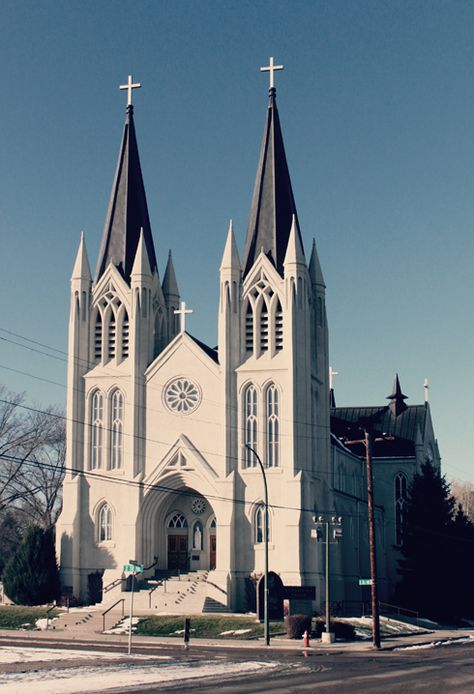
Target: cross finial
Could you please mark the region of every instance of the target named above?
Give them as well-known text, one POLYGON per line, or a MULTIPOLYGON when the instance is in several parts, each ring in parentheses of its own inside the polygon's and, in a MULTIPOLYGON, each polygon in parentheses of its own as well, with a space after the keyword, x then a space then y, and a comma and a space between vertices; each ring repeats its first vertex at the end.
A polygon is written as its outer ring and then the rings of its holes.
POLYGON ((127 106, 131 106, 132 104, 132 90, 136 88, 141 88, 141 83, 133 83, 132 75, 128 75, 128 83, 124 85, 119 86, 120 90, 126 89, 128 93, 127 96, 127 106))
POLYGON ((337 375, 339 375, 339 372, 334 371, 330 365, 329 370, 329 380, 330 390, 332 390, 334 386, 334 377, 337 375))
POLYGON ((185 326, 186 320, 186 314, 192 314, 193 310, 186 309, 186 304, 183 300, 180 304, 180 309, 178 310, 174 310, 174 314, 176 315, 180 315, 180 332, 183 333, 185 332, 186 324, 185 326))
POLYGON ((425 378, 424 381, 424 398, 425 402, 429 402, 429 385, 428 378, 425 378))
POLYGON ((285 66, 281 65, 274 65, 274 58, 270 56, 269 62, 269 66, 265 66, 260 68, 261 71, 267 71, 271 74, 269 75, 270 81, 269 88, 274 90, 274 72, 277 70, 283 70, 285 66))

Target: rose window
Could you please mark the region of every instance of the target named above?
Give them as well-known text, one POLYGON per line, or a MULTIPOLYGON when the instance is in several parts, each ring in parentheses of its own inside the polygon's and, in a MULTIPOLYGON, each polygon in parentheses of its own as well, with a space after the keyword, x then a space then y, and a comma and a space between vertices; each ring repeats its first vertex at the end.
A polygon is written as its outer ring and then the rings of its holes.
POLYGON ((185 378, 177 378, 168 384, 164 393, 164 400, 165 404, 170 411, 181 414, 188 414, 198 407, 201 400, 201 395, 199 387, 189 379, 185 378))

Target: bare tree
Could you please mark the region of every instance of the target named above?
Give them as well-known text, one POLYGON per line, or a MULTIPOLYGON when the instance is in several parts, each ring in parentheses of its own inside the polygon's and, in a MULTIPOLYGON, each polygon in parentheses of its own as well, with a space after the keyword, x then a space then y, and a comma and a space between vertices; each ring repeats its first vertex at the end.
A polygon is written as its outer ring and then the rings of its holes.
POLYGON ((474 485, 472 482, 459 480, 452 480, 450 483, 452 493, 455 498, 457 503, 462 505, 465 515, 474 523, 474 485))
POLYGON ((65 445, 65 432, 64 415, 56 408, 50 407, 44 410, 23 406, 23 395, 9 392, 4 386, 0 386, 0 514, 16 509, 24 518, 27 523, 33 523, 49 528, 53 526, 59 513, 61 486, 64 473, 65 445))

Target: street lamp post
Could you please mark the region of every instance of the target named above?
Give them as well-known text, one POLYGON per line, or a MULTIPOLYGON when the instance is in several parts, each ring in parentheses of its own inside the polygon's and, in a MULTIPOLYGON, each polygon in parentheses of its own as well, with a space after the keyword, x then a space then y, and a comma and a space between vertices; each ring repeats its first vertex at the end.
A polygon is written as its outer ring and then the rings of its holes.
POLYGON ((334 642, 334 635, 330 630, 330 563, 329 544, 337 544, 338 540, 342 537, 342 517, 332 516, 330 520, 325 520, 323 516, 313 516, 313 521, 316 525, 325 527, 325 536, 322 540, 319 528, 313 530, 311 536, 325 544, 325 589, 326 611, 326 630, 322 635, 322 641, 334 642), (333 543, 331 543, 329 537, 330 525, 334 526, 333 535, 333 543))
POLYGON ((245 447, 253 453, 260 467, 263 476, 264 486, 264 559, 264 641, 266 646, 270 645, 269 615, 268 610, 268 599, 269 595, 268 580, 268 492, 265 469, 261 460, 257 453, 249 444, 245 444, 245 447))

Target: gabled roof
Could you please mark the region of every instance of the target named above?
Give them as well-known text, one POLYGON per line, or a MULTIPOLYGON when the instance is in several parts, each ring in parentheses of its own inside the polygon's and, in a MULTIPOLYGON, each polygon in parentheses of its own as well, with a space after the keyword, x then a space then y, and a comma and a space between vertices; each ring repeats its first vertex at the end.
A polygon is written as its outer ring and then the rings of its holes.
POLYGON ((242 265, 245 278, 262 249, 271 260, 282 277, 283 275, 283 265, 291 229, 293 214, 295 217, 296 229, 303 247, 295 204, 284 147, 275 95, 275 89, 271 87, 267 116, 252 200, 242 265))
POLYGON ((117 168, 104 227, 95 278, 96 283, 110 263, 116 266, 126 281, 130 282, 130 276, 142 228, 144 239, 152 273, 156 270, 157 265, 140 163, 133 116, 133 105, 128 105, 127 114, 117 168))
POLYGON ((219 363, 218 356, 218 352, 216 348, 212 348, 207 345, 195 337, 190 334, 186 332, 189 338, 190 338, 214 361, 218 364, 219 363))

